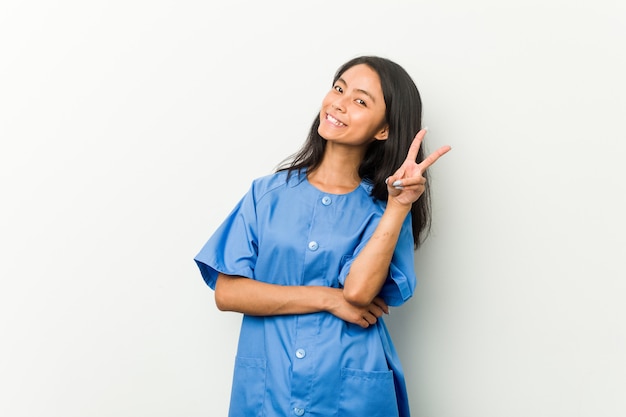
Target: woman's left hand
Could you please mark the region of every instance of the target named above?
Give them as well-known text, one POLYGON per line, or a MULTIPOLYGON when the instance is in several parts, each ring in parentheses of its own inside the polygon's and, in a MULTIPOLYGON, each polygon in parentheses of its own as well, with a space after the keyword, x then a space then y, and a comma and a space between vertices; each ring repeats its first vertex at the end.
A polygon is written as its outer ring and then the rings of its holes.
POLYGON ((423 175, 426 170, 432 165, 442 156, 452 148, 447 145, 441 147, 431 154, 418 164, 416 160, 420 146, 427 131, 422 128, 416 135, 408 151, 407 157, 399 169, 391 176, 387 178, 386 182, 389 195, 395 199, 398 203, 405 205, 410 205, 414 202, 424 193, 426 184, 426 179, 423 175))

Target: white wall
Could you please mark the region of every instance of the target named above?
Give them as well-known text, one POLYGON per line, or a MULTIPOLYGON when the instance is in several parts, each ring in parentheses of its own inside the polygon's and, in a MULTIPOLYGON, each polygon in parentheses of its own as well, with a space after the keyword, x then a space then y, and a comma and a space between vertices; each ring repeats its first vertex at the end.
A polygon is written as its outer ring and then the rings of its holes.
POLYGON ((618 1, 353 1, 289 2, 94 1, 5 1, 0 9, 0 415, 14 417, 225 416, 240 316, 219 312, 191 259, 256 176, 269 173, 280 160, 298 148, 338 65, 358 54, 379 54, 398 61, 413 75, 424 98, 429 150, 448 142, 454 149, 432 169, 435 213, 433 234, 416 258, 421 283, 412 302, 392 312, 389 323, 405 365, 414 414, 429 417, 592 417, 626 415, 626 306, 624 155, 626 5, 618 1))

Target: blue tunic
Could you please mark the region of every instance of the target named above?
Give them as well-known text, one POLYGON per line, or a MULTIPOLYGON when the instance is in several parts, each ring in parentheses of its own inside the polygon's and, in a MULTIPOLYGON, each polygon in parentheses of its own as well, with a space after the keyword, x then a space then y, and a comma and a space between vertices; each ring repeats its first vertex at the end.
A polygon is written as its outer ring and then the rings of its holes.
MULTIPOLYGON (((299 315, 263 316, 243 316, 233 379, 229 417, 278 416, 409 417, 408 399, 401 365, 382 318, 376 324, 365 329, 344 321, 327 312, 299 315)), ((371 185, 364 181, 352 192, 340 195, 325 193, 311 185, 304 174, 293 173, 289 179, 283 171, 254 180, 249 190, 196 256, 195 260, 207 285, 214 289, 218 273, 241 276, 273 284, 341 287, 353 261, 375 230, 386 204, 370 196, 371 185)), ((411 217, 407 216, 402 228, 386 281, 380 295, 390 306, 398 306, 411 297, 415 288, 414 257, 411 217)))

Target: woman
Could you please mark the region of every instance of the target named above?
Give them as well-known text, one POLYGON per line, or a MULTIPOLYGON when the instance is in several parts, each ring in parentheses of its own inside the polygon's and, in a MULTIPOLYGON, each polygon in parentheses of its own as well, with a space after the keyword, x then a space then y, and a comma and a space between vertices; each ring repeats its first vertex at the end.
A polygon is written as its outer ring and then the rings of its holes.
POLYGON ((411 297, 415 286, 414 255, 428 228, 430 213, 425 170, 451 148, 446 145, 424 159, 421 143, 426 132, 421 129, 421 100, 414 82, 402 67, 382 57, 364 56, 350 60, 338 70, 302 149, 270 175, 258 179, 195 258, 206 283, 214 290, 218 309, 244 313, 235 365, 229 416, 359 416, 409 416, 408 400, 401 365, 381 316, 411 297))

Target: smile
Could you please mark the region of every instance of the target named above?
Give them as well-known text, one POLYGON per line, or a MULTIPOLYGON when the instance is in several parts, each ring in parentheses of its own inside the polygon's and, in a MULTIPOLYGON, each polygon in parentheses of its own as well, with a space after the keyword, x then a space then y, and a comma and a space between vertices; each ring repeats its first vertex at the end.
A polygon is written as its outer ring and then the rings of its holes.
POLYGON ((326 114, 326 120, 330 122, 336 126, 341 127, 346 126, 346 125, 333 117, 329 114, 326 114))

